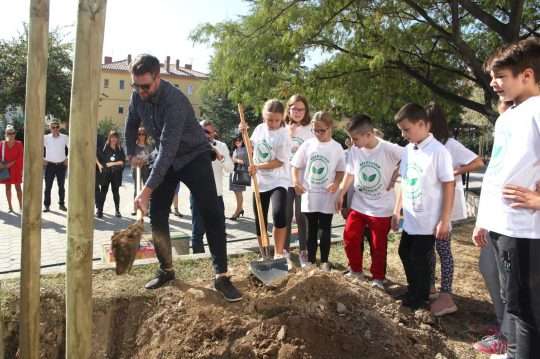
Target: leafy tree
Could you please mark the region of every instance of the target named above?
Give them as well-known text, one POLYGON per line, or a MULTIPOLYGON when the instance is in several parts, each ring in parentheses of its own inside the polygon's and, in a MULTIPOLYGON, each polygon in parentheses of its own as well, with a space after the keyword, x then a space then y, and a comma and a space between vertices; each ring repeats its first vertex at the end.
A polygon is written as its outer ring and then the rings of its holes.
MULTIPOLYGON (((46 114, 51 115, 63 121, 68 120, 71 83, 72 60, 71 56, 72 44, 67 42, 60 31, 54 30, 49 36, 46 100, 46 114)), ((10 40, 0 40, 0 112, 2 112, 9 106, 15 107, 19 106, 24 110, 26 86, 28 32, 26 28, 22 34, 10 40)))
POLYGON ((320 109, 330 109, 339 114, 355 111, 367 112, 379 121, 386 133, 393 114, 404 103, 410 101, 425 103, 433 99, 443 104, 453 119, 465 108, 475 111, 493 122, 497 116, 493 106, 497 98, 489 85, 490 79, 482 67, 484 60, 497 46, 530 36, 540 36, 540 3, 536 1, 514 0, 510 1, 494 0, 449 0, 445 1, 425 0, 335 0, 331 1, 309 0, 250 0, 250 13, 237 21, 201 25, 191 36, 195 41, 211 43, 216 51, 210 66, 211 74, 208 86, 214 92, 226 94, 232 100, 257 105, 266 98, 277 96, 284 99, 296 91, 308 95, 313 104, 320 109), (480 98, 471 96, 474 90, 481 90, 480 98))

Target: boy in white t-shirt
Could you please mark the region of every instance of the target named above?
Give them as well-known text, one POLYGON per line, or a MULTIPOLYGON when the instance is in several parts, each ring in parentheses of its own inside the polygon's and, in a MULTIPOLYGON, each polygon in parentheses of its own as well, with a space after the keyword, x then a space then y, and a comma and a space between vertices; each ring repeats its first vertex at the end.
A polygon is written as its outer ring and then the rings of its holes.
POLYGON ((401 158, 404 148, 395 144, 382 140, 375 136, 372 120, 366 115, 353 115, 347 125, 347 130, 354 145, 349 151, 345 177, 340 190, 340 194, 336 203, 337 210, 341 210, 345 196, 354 182, 354 189, 344 231, 344 245, 348 260, 350 270, 347 275, 353 278, 363 279, 363 257, 364 229, 368 229, 370 234, 369 238, 371 250, 372 263, 370 269, 373 279, 372 285, 377 288, 384 289, 383 282, 385 278, 386 268, 388 234, 391 228, 392 215, 395 205, 395 193, 392 185, 388 191, 389 184, 392 180, 392 174, 401 158))
MULTIPOLYGON (((410 103, 402 107, 395 116, 395 120, 403 135, 409 142, 404 151, 400 165, 402 206, 404 218, 402 235, 399 248, 399 254, 403 264, 408 284, 408 291, 403 297, 402 304, 414 310, 425 306, 429 296, 431 272, 431 257, 434 246, 436 240, 448 240, 454 193, 454 176, 451 157, 448 151, 430 132, 430 127, 426 112, 421 105, 410 103)), ((399 201, 394 213, 398 217, 400 208, 399 201)))
POLYGON ((490 161, 483 180, 476 225, 473 235, 473 240, 477 246, 485 246, 488 240, 493 244, 501 283, 501 294, 508 315, 509 327, 507 335, 508 345, 507 358, 540 358, 540 211, 522 207, 517 190, 525 187, 527 193, 533 193, 540 178, 540 39, 529 38, 498 49, 488 60, 484 66, 492 77, 491 86, 502 101, 512 101, 515 105, 500 115, 495 125, 494 143, 490 161))
POLYGON ((340 144, 332 139, 333 120, 328 112, 317 112, 313 117, 312 123, 316 138, 306 140, 297 150, 291 162, 293 183, 297 194, 302 194, 301 207, 301 212, 306 217, 308 226, 307 231, 307 250, 308 262, 313 266, 316 261, 317 246, 320 248, 321 267, 322 271, 330 271, 331 267, 328 260, 331 242, 331 225, 335 208, 336 192, 343 178, 345 167, 344 151, 340 144))

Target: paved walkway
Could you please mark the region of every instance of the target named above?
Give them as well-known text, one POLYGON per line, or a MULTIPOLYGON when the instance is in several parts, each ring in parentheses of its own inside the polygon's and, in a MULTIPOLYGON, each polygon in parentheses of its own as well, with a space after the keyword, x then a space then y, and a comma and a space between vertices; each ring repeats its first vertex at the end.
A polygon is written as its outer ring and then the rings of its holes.
MULTIPOLYGON (((52 203, 50 213, 42 213, 41 264, 44 272, 55 272, 65 270, 65 266, 67 246, 67 213, 58 210, 58 199, 56 181, 52 191, 52 203)), ((105 205, 103 219, 95 219, 94 242, 93 254, 94 260, 94 268, 101 268, 108 265, 103 261, 103 245, 110 243, 110 238, 114 231, 126 228, 135 219, 130 214, 132 210, 133 182, 129 170, 125 170, 123 184, 120 190, 122 218, 115 218, 114 213, 114 205, 111 192, 108 193, 105 205)), ((17 275, 20 270, 21 242, 21 216, 17 214, 7 214, 8 208, 5 197, 4 186, 0 186, 0 275, 17 275)), ((245 216, 236 221, 226 220, 226 228, 229 254, 247 251, 256 250, 257 242, 254 236, 255 226, 251 201, 251 187, 244 194, 244 202, 245 216)), ((180 212, 185 215, 182 219, 171 214, 170 219, 171 231, 174 236, 191 237, 191 212, 189 208, 189 193, 186 187, 182 185, 180 192, 180 212)), ((225 215, 229 218, 234 212, 236 204, 234 193, 230 192, 226 183, 224 189, 225 215)), ((333 222, 336 227, 335 239, 340 238, 342 218, 336 215, 333 222)), ((146 218, 146 233, 145 238, 149 238, 150 228, 149 219, 146 218)), ((13 197, 14 208, 18 208, 17 199, 13 197)))

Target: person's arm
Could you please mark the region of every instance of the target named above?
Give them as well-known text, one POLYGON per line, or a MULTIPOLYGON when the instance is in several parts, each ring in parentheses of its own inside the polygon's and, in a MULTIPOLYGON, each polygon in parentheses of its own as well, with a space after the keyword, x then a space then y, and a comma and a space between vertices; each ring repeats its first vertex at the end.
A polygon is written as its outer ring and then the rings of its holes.
POLYGON ((221 143, 219 147, 221 147, 219 150, 223 158, 222 162, 223 166, 223 171, 227 173, 229 173, 233 171, 234 166, 233 162, 229 153, 229 150, 225 144, 221 143))
POLYGON ((399 223, 401 216, 402 204, 403 206, 402 199, 402 193, 400 185, 395 191, 395 203, 393 213, 391 220, 391 228, 394 232, 399 230, 399 223))
POLYGON ((472 161, 465 165, 461 166, 454 170, 454 175, 456 176, 461 175, 468 172, 473 172, 473 171, 483 167, 485 165, 483 160, 481 157, 477 157, 472 161))
POLYGON ((96 157, 96 164, 100 172, 104 171, 103 170, 103 166, 96 157))
POLYGON ((342 181, 344 177, 344 171, 337 171, 335 175, 334 181, 327 186, 327 191, 331 193, 335 193, 339 188, 339 186, 342 181))
POLYGON ((306 191, 302 184, 301 177, 301 169, 296 167, 292 166, 292 178, 293 186, 297 195, 300 195, 306 192, 306 191))
POLYGON ((437 240, 447 240, 449 235, 451 215, 453 207, 454 196, 455 186, 455 181, 451 181, 442 183, 443 192, 442 205, 442 209, 441 216, 435 230, 435 236, 437 240))
POLYGON ((160 137, 160 144, 158 154, 154 163, 153 168, 147 181, 143 188, 143 192, 150 192, 154 189, 163 181, 167 172, 171 166, 176 156, 182 136, 190 134, 183 134, 186 121, 195 121, 193 111, 191 105, 178 99, 173 103, 169 103, 166 108, 163 128, 160 137))
POLYGON ((343 207, 344 198, 348 191, 348 190, 354 181, 354 175, 347 173, 341 182, 338 195, 336 201, 336 211, 341 211, 343 207))
POLYGON ((133 157, 135 160, 135 148, 138 135, 138 130, 141 123, 141 119, 137 113, 135 108, 137 102, 136 97, 139 95, 132 93, 128 109, 128 114, 125 125, 125 137, 127 153, 129 162, 133 157))

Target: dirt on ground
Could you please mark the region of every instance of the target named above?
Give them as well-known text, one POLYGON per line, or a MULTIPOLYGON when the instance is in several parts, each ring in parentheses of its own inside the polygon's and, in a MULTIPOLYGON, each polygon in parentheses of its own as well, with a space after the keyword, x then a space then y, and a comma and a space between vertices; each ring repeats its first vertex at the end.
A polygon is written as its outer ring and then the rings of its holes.
MULTIPOLYGON (((143 358, 147 359, 184 358, 277 358, 281 359, 334 358, 338 359, 355 358, 438 358, 482 358, 471 349, 471 343, 479 338, 493 319, 492 309, 477 269, 478 249, 470 244, 469 236, 471 225, 458 228, 454 234, 454 253, 456 260, 455 297, 459 312, 443 318, 433 318, 429 312, 424 310, 413 312, 400 306, 390 295, 403 290, 404 280, 395 242, 390 246, 389 253, 387 292, 371 288, 369 282, 351 282, 342 275, 342 265, 331 273, 298 270, 273 289, 263 286, 250 275, 245 265, 233 268, 236 274, 233 279, 244 295, 244 301, 230 304, 212 290, 208 281, 196 280, 188 282, 179 279, 169 286, 150 292, 141 292, 136 295, 116 288, 113 295, 98 295, 106 292, 107 283, 96 283, 94 311, 93 358, 143 358)), ((63 294, 56 292, 43 292, 42 297, 42 358, 63 358, 65 341, 63 294)), ((17 352, 17 322, 12 320, 7 323, 6 338, 8 359, 17 352)), ((11 316, 16 317, 16 302, 11 316)), ((338 245, 332 251, 343 251, 338 245)))

